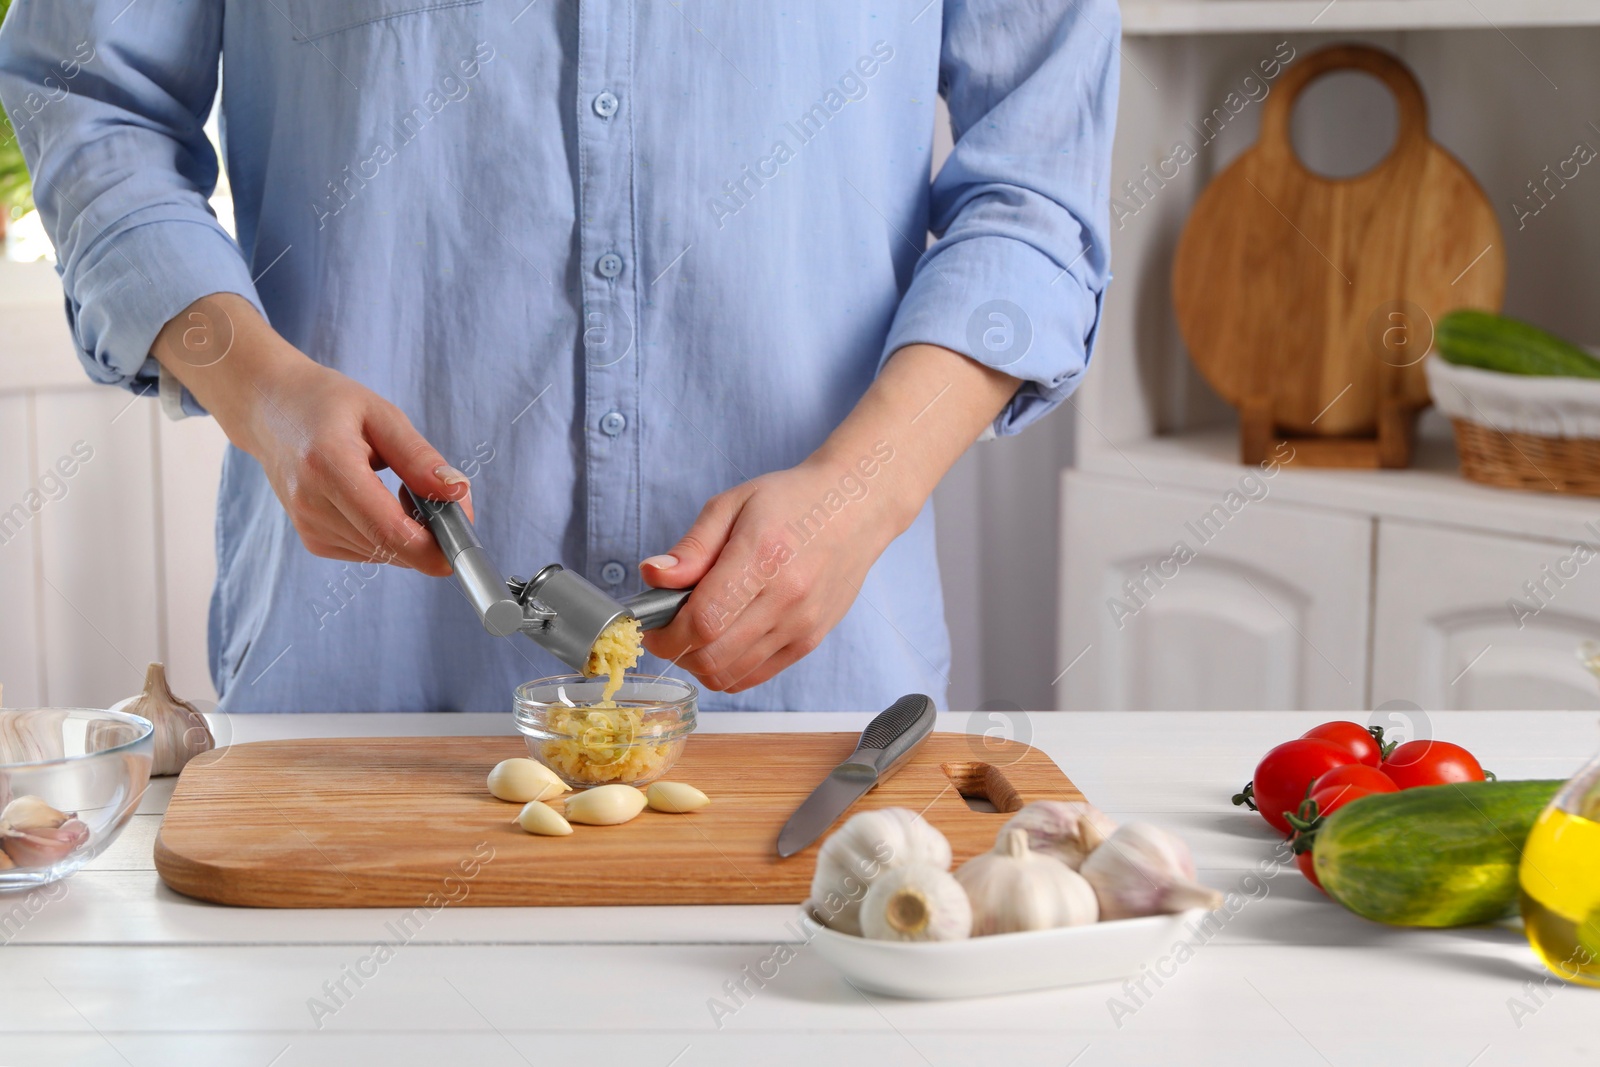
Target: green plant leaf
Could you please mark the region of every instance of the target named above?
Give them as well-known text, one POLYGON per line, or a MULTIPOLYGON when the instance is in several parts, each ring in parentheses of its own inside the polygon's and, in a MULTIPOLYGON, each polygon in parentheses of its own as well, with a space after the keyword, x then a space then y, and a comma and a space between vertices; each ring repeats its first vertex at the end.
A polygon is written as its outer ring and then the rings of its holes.
MULTIPOLYGON (((0 209, 5 209, 8 214, 22 214, 32 210, 31 181, 17 138, 7 115, 0 108, 0 209)), ((3 22, 10 5, 10 0, 0 0, 0 22, 3 22)))

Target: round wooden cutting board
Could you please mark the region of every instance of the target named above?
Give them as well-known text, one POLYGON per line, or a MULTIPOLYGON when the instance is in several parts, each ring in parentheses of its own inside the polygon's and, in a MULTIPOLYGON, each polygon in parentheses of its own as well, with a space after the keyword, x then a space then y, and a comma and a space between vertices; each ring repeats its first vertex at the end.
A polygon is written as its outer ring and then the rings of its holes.
POLYGON ((1463 305, 1498 311, 1504 290, 1505 262, 1502 236, 1492 206, 1468 170, 1429 137, 1426 104, 1414 75, 1392 55, 1366 46, 1327 47, 1288 69, 1264 104, 1260 140, 1212 181, 1197 203, 1177 247, 1173 285, 1178 323, 1196 366, 1225 401, 1270 419, 1273 432, 1319 437, 1373 435, 1382 410, 1415 411, 1429 402, 1421 361, 1431 346, 1433 321, 1463 305), (1298 159, 1289 137, 1294 101, 1313 79, 1336 70, 1362 70, 1382 80, 1396 97, 1398 134, 1390 153, 1371 171, 1337 180, 1313 173, 1298 159))

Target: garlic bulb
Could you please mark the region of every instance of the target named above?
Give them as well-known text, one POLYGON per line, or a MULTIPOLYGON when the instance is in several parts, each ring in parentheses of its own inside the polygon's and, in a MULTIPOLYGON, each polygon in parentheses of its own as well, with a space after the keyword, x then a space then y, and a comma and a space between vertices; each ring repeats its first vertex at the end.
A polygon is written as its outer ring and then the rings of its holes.
POLYGON ((567 820, 548 805, 536 800, 527 803, 516 818, 517 825, 527 833, 548 836, 563 836, 573 834, 573 829, 567 820))
POLYGON ((150 773, 152 777, 178 774, 191 757, 215 748, 215 740, 204 717, 194 705, 175 696, 168 685, 163 664, 152 661, 148 666, 143 692, 121 710, 149 719, 154 725, 154 758, 150 773))
POLYGON ((1053 855, 1075 870, 1079 869, 1087 855, 1115 831, 1117 824, 1097 808, 1085 802, 1069 802, 1042 800, 1032 802, 1019 809, 1004 825, 996 839, 998 843, 1010 829, 1022 829, 1027 832, 1029 849, 1053 855))
POLYGON ((1094 888, 1104 920, 1180 912, 1189 908, 1215 909, 1223 903, 1222 893, 1194 881, 1196 872, 1188 846, 1178 837, 1149 823, 1128 823, 1120 827, 1086 859, 1080 871, 1094 888))
POLYGON ((974 857, 957 870, 954 876, 967 893, 973 910, 973 936, 1020 931, 1039 930, 1092 923, 1100 916, 1094 890, 1084 878, 1054 856, 1029 850, 1027 832, 1020 828, 1007 831, 993 850, 974 857))
POLYGON ((547 800, 568 791, 569 787, 550 769, 537 761, 524 757, 503 760, 488 773, 487 786, 490 793, 500 800, 523 803, 547 800))
POLYGON ((971 934, 972 909, 965 891, 950 873, 932 864, 911 863, 887 871, 870 886, 861 904, 860 923, 864 937, 882 940, 917 941, 942 941, 965 939, 971 934))
POLYGON ((648 806, 655 811, 678 814, 693 812, 709 805, 711 800, 702 791, 685 783, 662 781, 658 781, 649 785, 646 794, 648 806))
POLYGON ((0 813, 0 847, 10 862, 6 865, 27 868, 48 867, 65 858, 88 840, 90 833, 88 826, 72 814, 59 811, 37 796, 25 795, 10 801, 0 813))
POLYGON ((835 931, 860 936, 860 912, 863 900, 871 884, 886 871, 909 863, 927 863, 941 870, 948 870, 952 860, 951 847, 943 835, 916 812, 901 807, 858 812, 822 844, 818 856, 807 906, 816 919, 835 931))
POLYGON ((646 805, 645 794, 633 786, 618 783, 591 788, 565 800, 565 817, 568 821, 593 825, 613 825, 627 822, 639 814, 646 805))

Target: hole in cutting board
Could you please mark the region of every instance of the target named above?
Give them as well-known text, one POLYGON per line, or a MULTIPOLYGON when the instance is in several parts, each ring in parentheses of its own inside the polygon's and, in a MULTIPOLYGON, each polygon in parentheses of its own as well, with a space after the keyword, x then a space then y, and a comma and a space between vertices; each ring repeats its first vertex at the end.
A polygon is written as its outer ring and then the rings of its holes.
POLYGON ((1398 111, 1393 95, 1381 80, 1363 71, 1344 70, 1331 72, 1310 82, 1295 102, 1290 124, 1293 149, 1306 168, 1327 179, 1348 179, 1364 174, 1379 164, 1393 148, 1398 132, 1398 111))
POLYGON ((978 812, 1007 814, 1019 810, 1024 803, 1020 795, 998 767, 980 761, 956 761, 942 764, 941 768, 971 809, 978 812))

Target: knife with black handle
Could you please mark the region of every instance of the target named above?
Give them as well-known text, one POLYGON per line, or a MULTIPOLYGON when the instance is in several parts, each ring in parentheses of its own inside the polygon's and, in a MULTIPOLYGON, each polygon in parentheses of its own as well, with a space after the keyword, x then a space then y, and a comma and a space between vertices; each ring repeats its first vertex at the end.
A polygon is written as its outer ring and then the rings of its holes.
POLYGON ((888 779, 932 731, 935 723, 936 709, 932 699, 920 694, 910 694, 902 697, 870 722, 853 753, 829 773, 785 824, 778 838, 777 851, 780 857, 789 857, 801 851, 823 834, 854 802, 876 785, 888 779))

